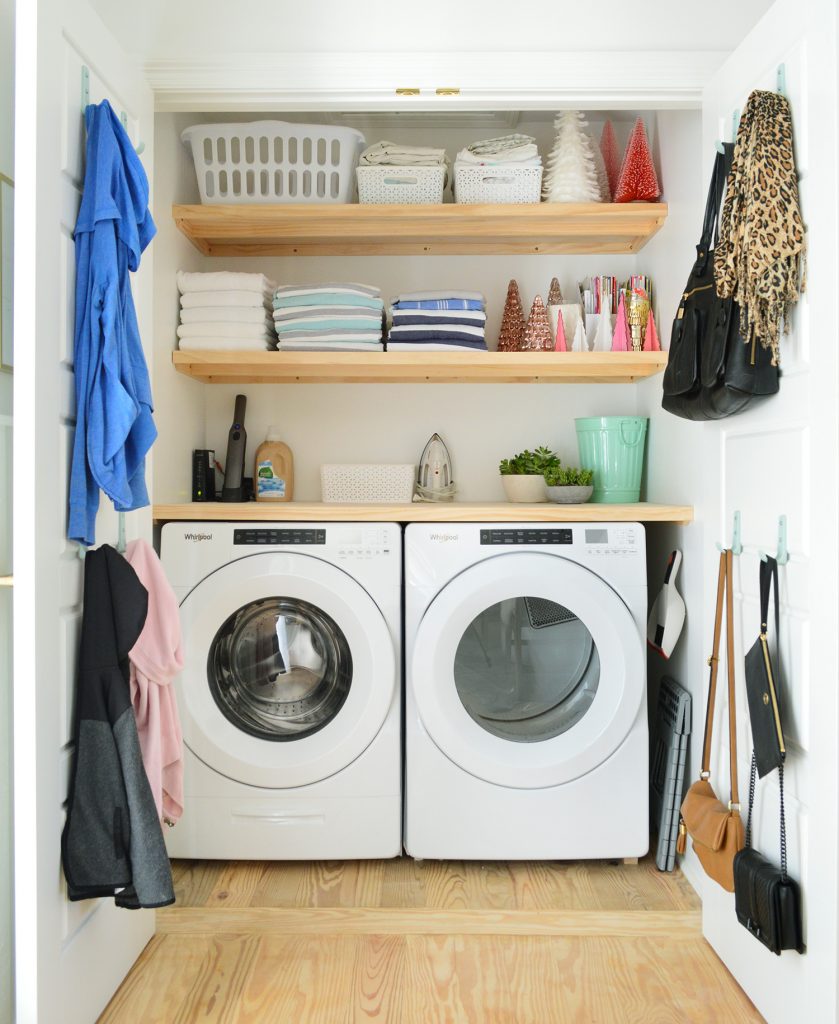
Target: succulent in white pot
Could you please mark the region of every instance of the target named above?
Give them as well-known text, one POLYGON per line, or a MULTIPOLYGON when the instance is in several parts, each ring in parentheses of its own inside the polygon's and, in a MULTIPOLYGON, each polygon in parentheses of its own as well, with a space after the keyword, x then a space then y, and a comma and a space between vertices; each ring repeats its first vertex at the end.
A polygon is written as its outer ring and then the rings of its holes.
POLYGON ((547 497, 551 502, 566 504, 588 502, 593 492, 593 474, 592 470, 570 467, 564 468, 558 465, 547 469, 544 474, 547 497))
POLYGON ((499 466, 502 482, 508 501, 516 503, 538 503, 547 501, 544 474, 560 465, 559 457, 549 448, 542 446, 533 451, 526 450, 508 459, 501 460, 499 466))

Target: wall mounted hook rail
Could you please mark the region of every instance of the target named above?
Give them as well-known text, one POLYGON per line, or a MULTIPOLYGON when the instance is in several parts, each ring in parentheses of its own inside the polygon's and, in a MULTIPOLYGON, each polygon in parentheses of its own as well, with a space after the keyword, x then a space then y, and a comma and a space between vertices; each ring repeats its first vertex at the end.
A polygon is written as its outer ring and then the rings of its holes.
MULTIPOLYGON (((778 520, 778 533, 776 554, 775 558, 779 566, 787 564, 790 558, 788 549, 787 528, 787 516, 782 514, 778 520)), ((768 555, 761 550, 760 555, 761 561, 766 561, 768 555)))
MULTIPOLYGON (((126 111, 121 111, 120 116, 120 120, 123 126, 128 133, 128 119, 126 111)), ((143 153, 145 149, 145 143, 141 141, 135 146, 135 152, 139 155, 143 153)))
MULTIPOLYGON (((739 555, 742 553, 741 528, 741 514, 739 510, 735 510, 733 516, 733 520, 732 537, 730 547, 733 555, 739 555)), ((718 551, 726 550, 722 544, 718 543, 716 545, 718 551)))
POLYGON ((786 96, 786 81, 785 64, 780 62, 776 70, 776 91, 782 95, 786 96))

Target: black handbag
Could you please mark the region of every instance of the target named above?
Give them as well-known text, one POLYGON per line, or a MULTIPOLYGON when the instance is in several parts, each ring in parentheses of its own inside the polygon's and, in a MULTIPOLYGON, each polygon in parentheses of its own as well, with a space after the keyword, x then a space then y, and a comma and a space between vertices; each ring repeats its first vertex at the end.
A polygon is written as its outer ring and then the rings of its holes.
POLYGON ((757 774, 761 778, 774 769, 782 767, 785 755, 785 747, 781 719, 780 693, 778 687, 778 674, 773 664, 768 642, 768 616, 769 594, 774 585, 774 611, 776 639, 779 643, 779 608, 777 560, 768 556, 760 565, 760 609, 761 623, 759 637, 745 656, 745 679, 757 774))
POLYGON ((734 857, 734 888, 737 919, 748 931, 777 956, 784 950, 805 951, 802 933, 800 895, 799 885, 787 876, 787 859, 783 777, 783 764, 779 768, 780 806, 780 843, 781 865, 778 869, 751 846, 751 827, 756 777, 756 763, 753 755, 751 765, 748 816, 746 830, 746 846, 734 857))
POLYGON ((722 299, 717 296, 713 270, 715 246, 719 236, 719 211, 733 152, 733 144, 724 144, 725 153, 716 155, 706 206, 702 234, 697 250, 697 257, 687 282, 673 325, 667 365, 664 373, 662 406, 667 411, 683 418, 694 420, 715 420, 741 412, 753 399, 776 394, 779 389, 779 368, 771 365, 771 352, 755 341, 746 344, 739 333, 740 309, 734 299, 722 299))

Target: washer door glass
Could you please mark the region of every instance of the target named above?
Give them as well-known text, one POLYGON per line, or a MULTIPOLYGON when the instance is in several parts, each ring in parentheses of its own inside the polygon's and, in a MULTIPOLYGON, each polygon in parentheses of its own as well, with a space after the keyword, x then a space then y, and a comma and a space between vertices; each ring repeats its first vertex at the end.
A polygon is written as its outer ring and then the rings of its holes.
POLYGON ((454 680, 459 698, 472 719, 492 735, 516 742, 538 742, 559 736, 577 723, 585 714, 594 700, 600 679, 600 659, 591 633, 579 618, 562 605, 544 598, 518 597, 494 603, 474 618, 463 634, 455 653, 454 680))
POLYGON ((213 698, 224 716, 239 729, 258 738, 275 741, 292 740, 313 734, 330 722, 344 705, 351 687, 353 670, 352 659, 346 637, 333 618, 313 604, 297 598, 269 597, 246 604, 230 615, 215 635, 208 653, 208 681, 213 698))

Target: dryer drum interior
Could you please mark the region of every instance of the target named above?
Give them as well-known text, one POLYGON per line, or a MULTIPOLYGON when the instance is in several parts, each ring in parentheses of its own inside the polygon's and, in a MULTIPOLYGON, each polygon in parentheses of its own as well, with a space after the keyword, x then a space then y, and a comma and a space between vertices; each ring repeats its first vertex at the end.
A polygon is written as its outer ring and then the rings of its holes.
POLYGON ((571 609, 543 598, 517 597, 495 603, 476 616, 464 633, 457 647, 454 664, 454 678, 459 698, 472 719, 493 735, 516 742, 539 742, 561 735, 581 719, 593 702, 600 679, 600 659, 590 631, 571 609))
POLYGON ((212 640, 208 657, 207 676, 213 698, 225 717, 238 728, 253 736, 276 741, 296 739, 316 732, 336 716, 346 700, 352 682, 352 657, 345 635, 333 618, 313 604, 301 599, 274 597, 249 602, 227 618, 212 640))

